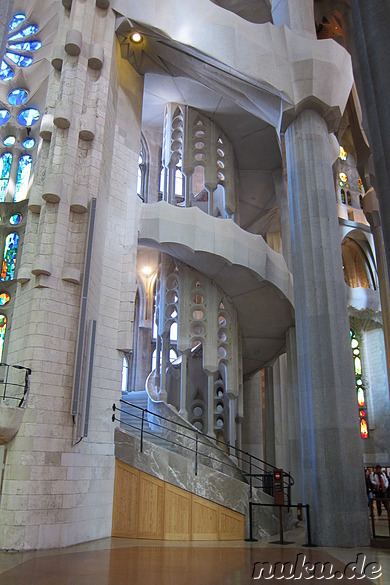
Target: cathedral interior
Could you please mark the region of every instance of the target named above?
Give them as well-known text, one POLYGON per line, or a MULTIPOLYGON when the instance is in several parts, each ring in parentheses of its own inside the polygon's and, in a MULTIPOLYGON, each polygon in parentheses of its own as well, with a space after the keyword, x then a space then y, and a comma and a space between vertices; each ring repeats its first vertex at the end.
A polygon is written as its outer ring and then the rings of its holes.
POLYGON ((296 504, 311 506, 311 542, 320 547, 368 547, 371 538, 364 470, 379 464, 390 474, 390 328, 388 268, 390 264, 389 153, 389 8, 377 0, 169 0, 13 0, 4 9, 0 79, 0 239, 3 252, 0 295, 0 550, 27 551, 67 547, 110 537, 166 541, 243 541, 252 530, 259 541, 279 533, 279 515, 271 505, 279 470, 290 507, 282 518, 286 531, 296 525, 296 504))

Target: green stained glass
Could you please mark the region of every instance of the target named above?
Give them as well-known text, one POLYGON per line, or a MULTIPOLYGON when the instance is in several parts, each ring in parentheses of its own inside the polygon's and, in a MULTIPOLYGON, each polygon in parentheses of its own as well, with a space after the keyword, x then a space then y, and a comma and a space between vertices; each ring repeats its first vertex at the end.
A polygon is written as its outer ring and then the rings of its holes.
POLYGON ((2 356, 4 347, 4 342, 6 330, 7 320, 5 315, 0 315, 0 361, 2 360, 2 356))
POLYGON ((354 361, 355 369, 355 374, 359 376, 363 375, 362 374, 361 361, 359 357, 355 357, 354 361))
POLYGON ((5 281, 12 280, 14 276, 16 264, 17 252, 19 239, 19 235, 14 232, 8 235, 6 239, 5 244, 0 280, 5 281))
POLYGON ((19 163, 14 196, 14 201, 17 202, 26 199, 31 171, 32 163, 32 157, 29 155, 24 155, 20 157, 19 163))
POLYGON ((9 181, 12 161, 12 154, 6 152, 1 155, 0 160, 0 202, 4 202, 5 198, 6 189, 9 181))

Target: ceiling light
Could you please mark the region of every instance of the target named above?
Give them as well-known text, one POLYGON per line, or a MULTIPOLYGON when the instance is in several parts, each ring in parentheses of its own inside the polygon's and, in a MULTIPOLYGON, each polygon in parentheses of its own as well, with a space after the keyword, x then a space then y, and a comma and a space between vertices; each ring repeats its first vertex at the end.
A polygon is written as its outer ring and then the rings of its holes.
POLYGON ((142 42, 143 41, 143 37, 139 32, 135 32, 130 35, 130 40, 134 43, 138 44, 142 42))
POLYGON ((142 273, 146 276, 149 276, 152 272, 152 267, 148 266, 144 266, 142 269, 142 273))

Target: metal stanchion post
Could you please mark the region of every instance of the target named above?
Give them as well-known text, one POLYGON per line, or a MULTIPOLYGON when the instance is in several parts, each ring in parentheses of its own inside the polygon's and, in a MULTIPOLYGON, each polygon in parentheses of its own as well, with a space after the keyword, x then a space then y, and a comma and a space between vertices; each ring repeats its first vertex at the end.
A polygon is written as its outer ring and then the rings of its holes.
POLYGON ((245 539, 246 542, 257 542, 257 539, 253 538, 253 521, 252 517, 253 507, 252 502, 249 502, 249 538, 245 539))

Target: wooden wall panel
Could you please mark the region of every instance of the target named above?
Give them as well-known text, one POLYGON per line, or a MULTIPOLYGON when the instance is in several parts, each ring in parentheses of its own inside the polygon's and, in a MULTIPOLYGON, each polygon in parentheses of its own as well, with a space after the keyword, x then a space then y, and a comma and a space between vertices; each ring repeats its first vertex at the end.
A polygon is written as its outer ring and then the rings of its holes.
POLYGON ((139 484, 138 511, 138 538, 155 539, 163 539, 164 505, 164 482, 140 471, 139 484))
POLYGON ((219 525, 218 512, 218 505, 205 499, 195 495, 192 495, 192 529, 191 540, 218 540, 219 537, 218 532, 219 525))
POLYGON ((219 506, 219 540, 243 540, 245 537, 245 519, 243 515, 229 509, 219 506))
POLYGON ((168 540, 243 540, 245 532, 245 519, 243 515, 165 482, 116 460, 113 511, 112 535, 120 537, 168 540))
POLYGON ((165 488, 164 523, 164 538, 167 540, 189 540, 191 532, 191 499, 192 495, 184 490, 176 487, 170 484, 166 483, 165 488))
POLYGON ((132 538, 137 538, 137 511, 138 493, 139 471, 117 460, 116 459, 113 507, 112 535, 116 536, 132 538))

